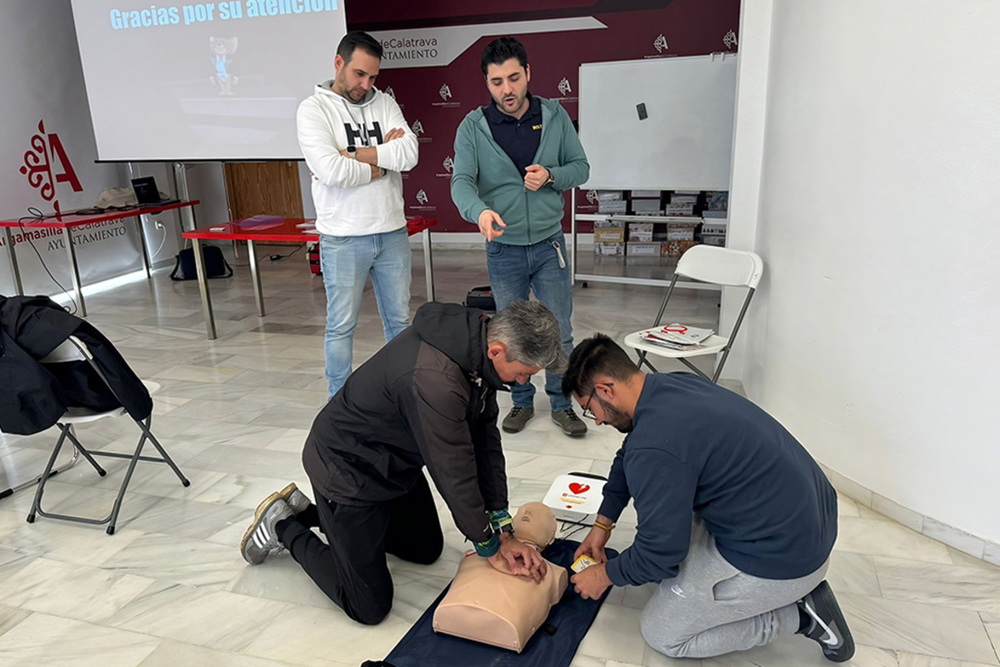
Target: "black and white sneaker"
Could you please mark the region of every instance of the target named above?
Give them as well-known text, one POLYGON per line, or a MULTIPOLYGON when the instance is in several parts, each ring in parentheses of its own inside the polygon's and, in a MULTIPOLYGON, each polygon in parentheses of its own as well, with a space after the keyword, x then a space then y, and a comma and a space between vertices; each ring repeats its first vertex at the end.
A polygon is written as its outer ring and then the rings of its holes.
POLYGON ((826 659, 836 662, 844 662, 851 659, 855 652, 854 641, 835 596, 828 583, 824 580, 810 593, 797 603, 802 616, 808 619, 808 624, 800 633, 820 644, 826 659))

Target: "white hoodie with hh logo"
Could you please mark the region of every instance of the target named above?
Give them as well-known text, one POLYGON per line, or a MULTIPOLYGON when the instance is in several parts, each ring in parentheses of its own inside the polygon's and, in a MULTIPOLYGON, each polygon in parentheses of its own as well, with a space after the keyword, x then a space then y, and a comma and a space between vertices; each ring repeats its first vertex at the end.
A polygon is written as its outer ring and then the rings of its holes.
POLYGON ((331 90, 332 79, 316 86, 315 93, 300 103, 296 117, 298 141, 312 176, 312 194, 317 216, 316 225, 320 233, 336 236, 358 236, 393 231, 406 225, 401 172, 411 170, 418 161, 418 142, 394 99, 373 87, 360 103, 354 103, 331 90), (372 180, 370 166, 340 154, 349 146, 376 146, 379 166, 386 170, 386 175, 372 180), (385 143, 384 136, 395 127, 405 131, 403 137, 385 143))

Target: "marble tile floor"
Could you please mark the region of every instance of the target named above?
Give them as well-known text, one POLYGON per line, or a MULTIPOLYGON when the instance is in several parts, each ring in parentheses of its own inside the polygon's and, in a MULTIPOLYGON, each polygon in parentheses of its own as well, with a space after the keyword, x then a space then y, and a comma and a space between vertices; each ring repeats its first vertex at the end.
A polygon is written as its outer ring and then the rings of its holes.
MULTIPOLYGON (((299 452, 313 417, 325 401, 322 334, 325 302, 320 279, 308 273, 302 252, 284 260, 261 263, 268 317, 257 318, 245 256, 236 260, 237 278, 211 282, 219 338, 207 341, 195 282, 172 283, 163 269, 152 278, 88 298, 89 320, 109 335, 140 376, 159 382, 153 429, 192 482, 184 489, 164 465, 140 464, 122 509, 117 533, 109 538, 102 529, 41 518, 34 524, 25 523, 31 489, 0 500, 0 665, 241 665, 320 665, 346 667, 385 655, 447 583, 466 547, 439 500, 446 532, 446 553, 438 563, 424 568, 389 559, 397 590, 393 613, 377 628, 353 624, 321 594, 286 553, 254 568, 244 564, 237 546, 259 500, 293 480, 308 490, 299 452)), ((840 535, 829 576, 858 642, 854 665, 878 667, 973 667, 1000 664, 1000 568, 978 561, 841 497, 840 535)), ((708 667, 795 667, 828 664, 813 641, 787 636, 768 646, 715 659, 672 661, 646 647, 639 633, 639 617, 653 587, 615 589, 580 646, 574 667, 619 667, 681 665, 708 667)), ((581 440, 568 440, 551 423, 539 392, 538 413, 523 433, 505 437, 512 507, 542 498, 554 475, 576 470, 606 473, 621 439, 612 428, 593 429, 581 440)), ((662 294, 659 289, 594 283, 576 288, 574 324, 577 340, 600 330, 619 338, 650 323, 662 294)), ((45 498, 50 509, 100 513, 111 503, 124 466, 109 459, 109 478, 98 479, 84 463, 50 481, 45 498)), ((434 253, 438 299, 459 302, 470 287, 489 283, 481 250, 442 250, 434 253)), ((0 470, 9 485, 40 471, 55 436, 48 432, 28 437, 0 435, 0 470)), ((129 448, 139 431, 123 420, 107 420, 79 429, 80 438, 94 447, 129 448)), ((356 337, 355 362, 361 363, 382 344, 382 330, 369 286, 356 337)), ((675 318, 698 325, 715 325, 718 298, 710 292, 686 292, 675 318)), ((415 251, 412 307, 424 303, 422 255, 415 251)), ((635 515, 628 511, 610 545, 625 548, 635 530, 635 515)), ((288 249, 259 248, 262 257, 288 249)))

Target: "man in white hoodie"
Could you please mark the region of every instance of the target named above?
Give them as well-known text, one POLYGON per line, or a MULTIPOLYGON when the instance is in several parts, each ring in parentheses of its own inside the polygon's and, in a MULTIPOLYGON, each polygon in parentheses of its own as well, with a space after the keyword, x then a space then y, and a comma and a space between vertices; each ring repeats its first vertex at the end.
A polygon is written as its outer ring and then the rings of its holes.
POLYGON ((317 85, 315 93, 300 104, 296 119, 299 144, 312 175, 312 193, 317 216, 316 225, 321 235, 321 265, 327 297, 327 320, 325 336, 326 375, 331 399, 343 385, 352 370, 353 340, 366 278, 370 274, 387 342, 408 326, 411 259, 402 193, 402 172, 412 169, 418 161, 418 143, 394 99, 374 87, 382 55, 382 45, 365 32, 350 32, 340 41, 334 61, 335 78, 317 85))

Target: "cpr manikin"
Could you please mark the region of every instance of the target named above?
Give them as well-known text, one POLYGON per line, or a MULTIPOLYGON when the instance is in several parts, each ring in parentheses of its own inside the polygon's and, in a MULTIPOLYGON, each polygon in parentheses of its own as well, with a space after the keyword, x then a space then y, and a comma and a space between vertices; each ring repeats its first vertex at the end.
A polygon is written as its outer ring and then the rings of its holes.
MULTIPOLYGON (((449 591, 435 611, 433 625, 434 631, 521 652, 530 638, 548 616, 550 608, 559 601, 567 586, 568 574, 566 569, 547 561, 547 571, 540 584, 529 578, 502 573, 494 568, 487 559, 478 557, 472 551, 462 561, 449 591)), ((551 510, 541 503, 528 503, 520 508, 513 520, 515 536, 540 551, 555 540, 556 520, 551 510)))

